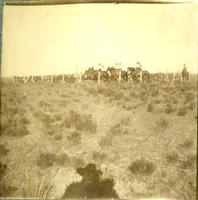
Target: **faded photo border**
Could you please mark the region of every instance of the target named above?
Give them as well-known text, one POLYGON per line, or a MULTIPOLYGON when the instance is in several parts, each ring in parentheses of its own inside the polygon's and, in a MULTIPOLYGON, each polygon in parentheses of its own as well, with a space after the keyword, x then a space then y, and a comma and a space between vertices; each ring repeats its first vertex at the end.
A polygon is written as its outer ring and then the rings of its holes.
MULTIPOLYGON (((194 3, 198 5, 198 0, 0 0, 0 74, 1 76, 2 64, 2 40, 3 34, 2 36, 3 22, 3 9, 4 5, 13 6, 33 6, 44 5, 55 5, 74 4, 82 4, 87 3, 85 4, 94 3, 109 3, 118 4, 122 3, 141 4, 175 4, 194 3)), ((198 179, 196 175, 196 199, 198 200, 198 179)), ((198 37, 197 39, 197 61, 198 59, 198 37)), ((198 161, 197 163, 197 172, 198 170, 198 161)), ((198 153, 198 145, 197 147, 197 155, 198 153)), ((198 143, 198 136, 197 138, 197 145, 198 143)), ((198 81, 197 83, 197 88, 198 86, 198 81)), ((197 73, 197 77, 198 79, 198 75, 197 73)), ((198 70, 198 65, 197 68, 198 70)), ((1 97, 0 100, 1 102, 1 97)))

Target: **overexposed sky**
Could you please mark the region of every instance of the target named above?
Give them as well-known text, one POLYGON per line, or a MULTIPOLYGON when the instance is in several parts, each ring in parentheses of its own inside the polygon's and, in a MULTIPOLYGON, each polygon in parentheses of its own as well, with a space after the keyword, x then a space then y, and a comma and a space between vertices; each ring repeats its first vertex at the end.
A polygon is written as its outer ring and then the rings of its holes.
POLYGON ((83 71, 91 66, 98 67, 98 63, 102 64, 106 67, 115 65, 116 62, 121 62, 124 69, 129 66, 135 67, 137 60, 141 62, 143 69, 153 72, 164 72, 168 69, 169 72, 176 72, 182 70, 182 65, 185 63, 191 73, 197 72, 198 56, 198 4, 192 4, 87 4, 44 6, 5 6, 3 13, 3 30, 2 76, 23 75, 55 74, 64 73, 75 73, 78 67, 78 72, 83 71))

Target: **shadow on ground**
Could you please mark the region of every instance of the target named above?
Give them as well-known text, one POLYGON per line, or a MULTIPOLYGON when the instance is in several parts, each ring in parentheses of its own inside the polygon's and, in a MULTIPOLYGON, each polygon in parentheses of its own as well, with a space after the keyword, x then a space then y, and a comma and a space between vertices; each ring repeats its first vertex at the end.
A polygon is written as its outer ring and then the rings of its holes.
POLYGON ((81 181, 81 182, 74 183, 70 184, 66 190, 64 196, 63 194, 63 198, 119 198, 114 189, 113 190, 114 183, 113 179, 101 179, 102 172, 99 170, 97 170, 95 165, 93 164, 89 164, 83 168, 79 168, 77 169, 77 173, 81 175, 83 177, 81 181))

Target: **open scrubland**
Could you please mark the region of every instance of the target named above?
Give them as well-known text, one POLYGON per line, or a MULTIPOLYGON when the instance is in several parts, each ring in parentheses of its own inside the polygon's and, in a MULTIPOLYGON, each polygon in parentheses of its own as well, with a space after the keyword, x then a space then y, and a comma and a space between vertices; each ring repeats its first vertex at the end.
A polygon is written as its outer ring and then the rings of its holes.
POLYGON ((196 185, 197 111, 197 81, 166 83, 153 82, 136 84, 126 82, 120 83, 115 82, 107 83, 101 82, 100 86, 94 82, 86 82, 70 84, 58 83, 53 84, 49 82, 22 84, 1 84, 1 128, 0 153, 1 157, 0 168, 0 196, 9 197, 64 198, 119 198, 156 197, 175 198, 186 200, 195 199, 196 185))

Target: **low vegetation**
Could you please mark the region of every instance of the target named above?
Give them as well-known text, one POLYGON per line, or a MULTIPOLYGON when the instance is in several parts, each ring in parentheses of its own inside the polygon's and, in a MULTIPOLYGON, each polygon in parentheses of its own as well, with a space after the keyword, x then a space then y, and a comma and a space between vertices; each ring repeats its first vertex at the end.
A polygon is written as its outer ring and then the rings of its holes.
POLYGON ((196 83, 192 81, 185 83, 175 82, 170 84, 165 82, 150 82, 141 84, 128 82, 124 83, 108 82, 103 82, 99 85, 90 81, 78 83, 52 83, 3 85, 1 89, 1 111, 0 178, 0 197, 49 198, 114 198, 127 199, 145 195, 153 197, 157 195, 184 200, 195 199, 196 191, 196 169, 197 103, 196 98, 197 90, 196 83), (59 180, 60 177, 65 177, 65 180, 59 180), (57 170, 60 174, 56 177, 57 170))

